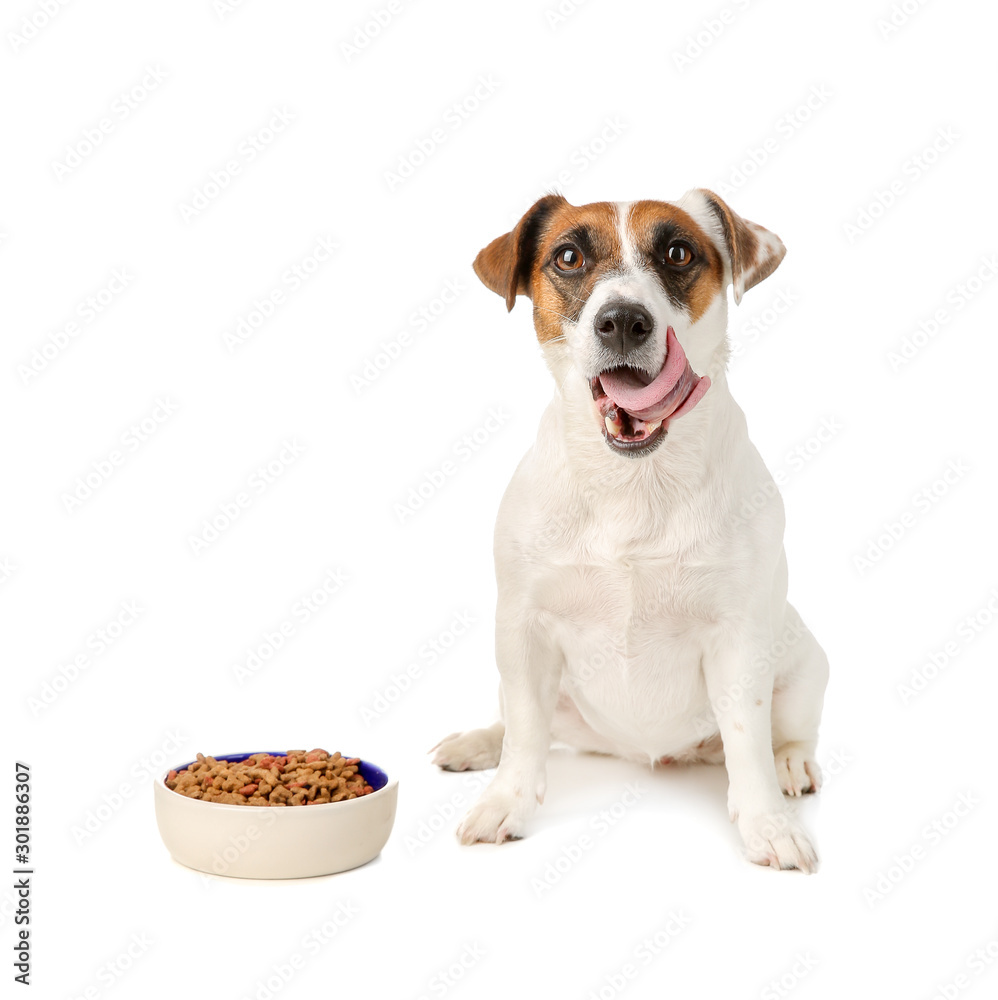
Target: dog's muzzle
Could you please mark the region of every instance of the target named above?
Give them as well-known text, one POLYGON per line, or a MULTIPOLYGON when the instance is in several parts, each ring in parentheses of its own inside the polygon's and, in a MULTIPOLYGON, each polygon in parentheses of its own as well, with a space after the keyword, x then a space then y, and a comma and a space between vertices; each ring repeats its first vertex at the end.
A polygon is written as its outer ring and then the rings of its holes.
MULTIPOLYGON (((667 330, 665 362, 657 375, 630 366, 621 366, 604 370, 589 382, 601 421, 604 436, 609 446, 616 451, 633 456, 652 451, 667 432, 669 423, 693 409, 710 387, 710 377, 699 376, 694 372, 671 325, 667 330)), ((627 320, 615 320, 615 326, 620 330, 621 346, 626 345, 625 323, 632 322, 632 328, 645 325, 630 312, 627 320)))
POLYGON ((606 303, 599 311, 594 320, 594 330, 596 335, 608 351, 621 357, 625 358, 646 341, 653 331, 654 323, 650 316, 638 305, 618 299, 606 303))

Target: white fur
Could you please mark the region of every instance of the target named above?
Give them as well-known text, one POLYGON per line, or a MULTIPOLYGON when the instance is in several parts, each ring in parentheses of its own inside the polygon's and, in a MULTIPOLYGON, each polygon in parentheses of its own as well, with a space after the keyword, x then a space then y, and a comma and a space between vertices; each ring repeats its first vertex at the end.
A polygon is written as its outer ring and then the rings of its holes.
POLYGON ((783 548, 784 508, 766 467, 747 435, 745 419, 726 384, 726 298, 723 291, 696 324, 674 307, 628 246, 625 272, 599 281, 577 323, 563 323, 565 337, 544 347, 557 386, 533 447, 520 463, 501 503, 494 536, 497 580, 496 651, 501 680, 502 725, 449 737, 437 747, 435 762, 447 768, 498 766, 497 774, 457 831, 462 843, 516 839, 544 793, 546 756, 552 740, 643 761, 718 759, 720 739, 729 776, 729 812, 736 819, 751 860, 781 868, 816 869, 816 851, 783 798, 817 788, 818 770, 813 758, 828 667, 823 652, 787 601, 787 569, 783 548), (656 372, 663 361, 665 328, 672 325, 696 372, 710 375, 712 385, 697 407, 671 424, 666 438, 652 454, 632 458, 612 452, 599 433, 587 379, 600 368, 592 318, 605 296, 623 291, 651 311, 656 331, 656 372))

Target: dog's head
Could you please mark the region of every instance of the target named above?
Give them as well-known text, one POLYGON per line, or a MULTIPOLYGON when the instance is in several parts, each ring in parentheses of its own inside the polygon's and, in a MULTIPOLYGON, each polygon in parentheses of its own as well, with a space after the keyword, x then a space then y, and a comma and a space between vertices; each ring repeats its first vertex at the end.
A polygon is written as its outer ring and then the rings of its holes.
POLYGON ((520 293, 532 299, 538 341, 570 363, 589 384, 602 433, 613 451, 632 456, 649 453, 663 438, 671 421, 692 410, 710 386, 709 377, 699 377, 725 338, 726 288, 731 283, 736 304, 745 291, 773 272, 786 251, 779 237, 733 213, 714 193, 698 188, 676 202, 596 203, 575 207, 560 195, 549 195, 538 200, 510 232, 496 239, 478 254, 473 267, 485 285, 505 298, 509 310, 520 293))

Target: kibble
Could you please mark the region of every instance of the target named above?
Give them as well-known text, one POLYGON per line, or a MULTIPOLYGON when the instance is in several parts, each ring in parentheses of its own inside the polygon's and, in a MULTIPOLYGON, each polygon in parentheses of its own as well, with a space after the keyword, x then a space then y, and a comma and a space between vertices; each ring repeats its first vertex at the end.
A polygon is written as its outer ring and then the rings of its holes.
POLYGON ((254 754, 239 762, 220 760, 198 753, 197 759, 184 769, 169 771, 165 784, 177 793, 207 802, 256 806, 291 806, 321 804, 353 799, 372 793, 373 789, 358 771, 359 758, 345 758, 338 752, 331 755, 322 749, 292 750, 282 755, 254 754))

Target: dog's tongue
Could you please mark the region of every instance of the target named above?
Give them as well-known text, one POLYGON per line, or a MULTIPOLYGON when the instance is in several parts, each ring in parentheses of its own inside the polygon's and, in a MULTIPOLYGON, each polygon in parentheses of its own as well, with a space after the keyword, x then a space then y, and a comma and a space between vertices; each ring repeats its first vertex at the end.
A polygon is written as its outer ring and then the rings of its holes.
POLYGON ((645 382, 635 370, 623 368, 604 372, 599 377, 603 390, 617 408, 625 410, 632 416, 647 422, 679 417, 693 408, 705 394, 710 385, 709 376, 700 377, 693 371, 671 325, 667 331, 666 354, 665 364, 656 378, 649 383, 645 382))

